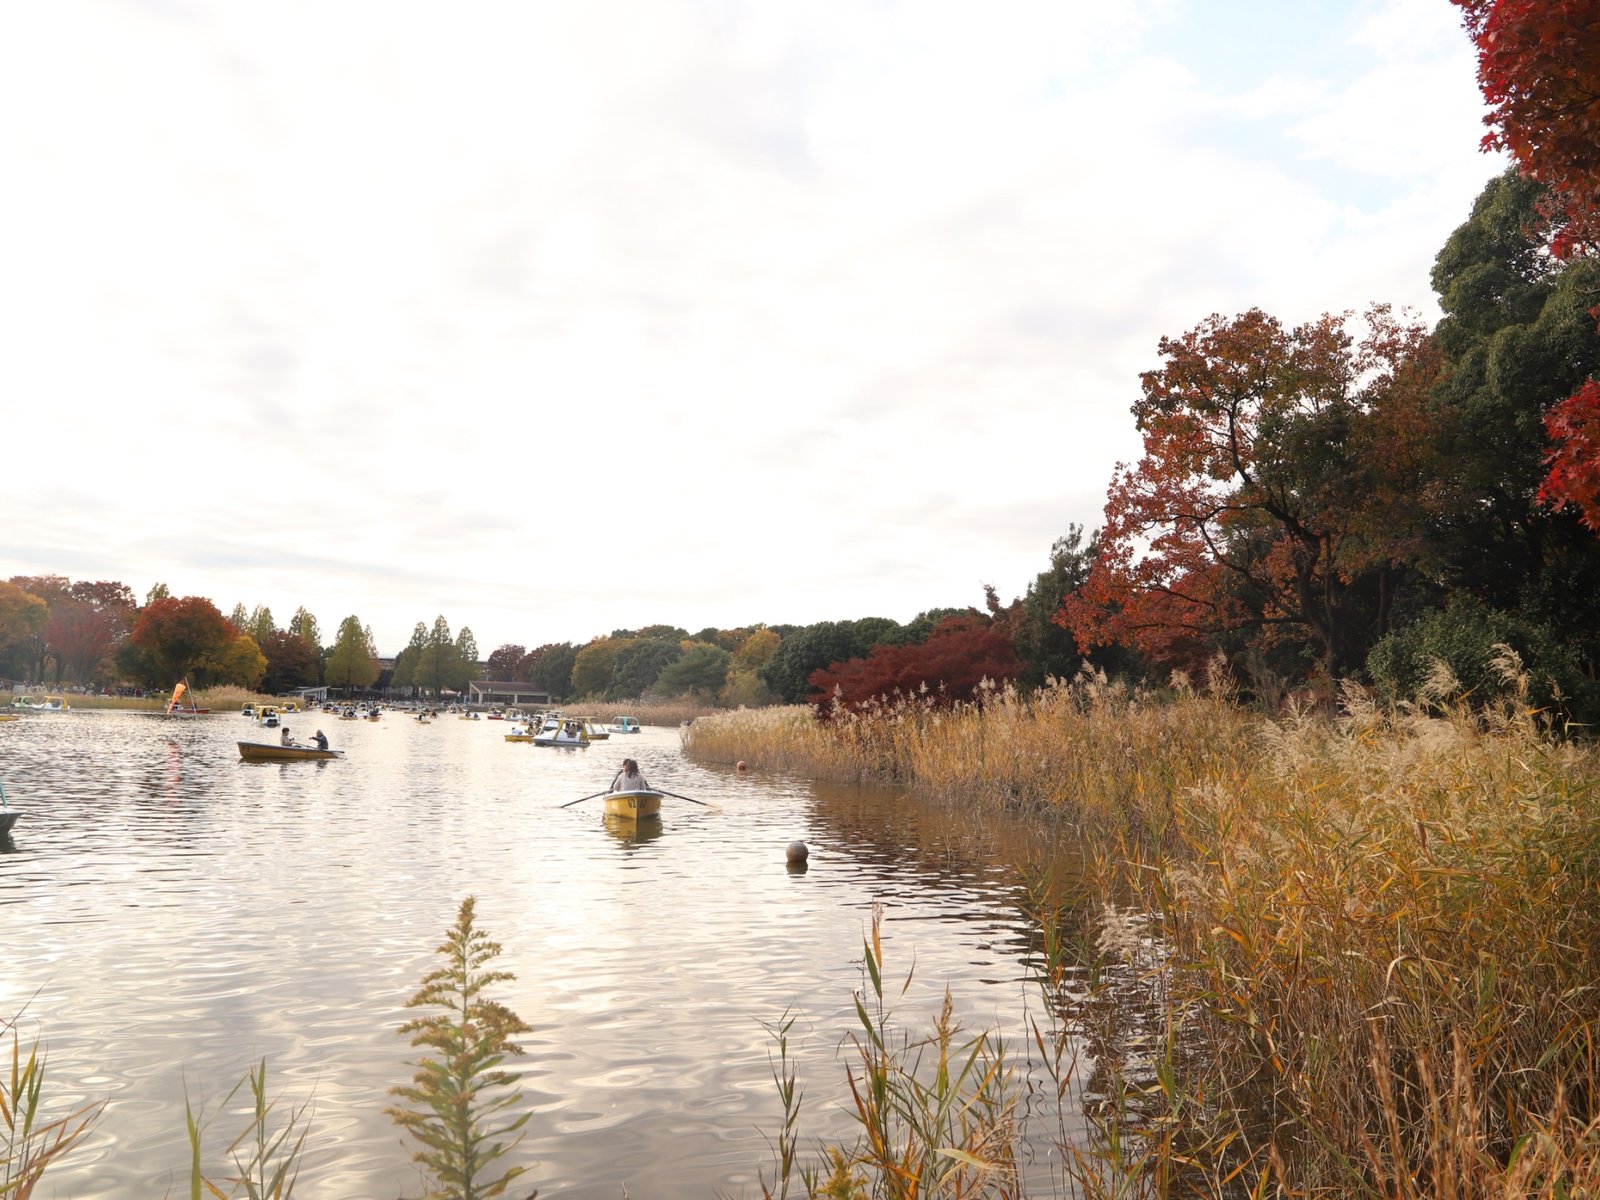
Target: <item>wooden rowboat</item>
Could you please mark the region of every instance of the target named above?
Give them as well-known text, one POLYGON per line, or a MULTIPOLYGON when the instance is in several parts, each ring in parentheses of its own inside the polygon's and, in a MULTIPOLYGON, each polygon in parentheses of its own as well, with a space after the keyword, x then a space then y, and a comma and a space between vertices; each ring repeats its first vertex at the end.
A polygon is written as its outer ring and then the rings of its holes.
POLYGON ((605 814, 610 815, 638 819, 660 815, 662 792, 643 790, 639 791, 617 792, 608 793, 604 796, 605 814))
POLYGON ((272 761, 340 759, 344 757, 344 751, 331 749, 324 750, 314 746, 291 745, 287 746, 274 743, 257 743, 240 741, 238 746, 241 758, 250 761, 272 761))

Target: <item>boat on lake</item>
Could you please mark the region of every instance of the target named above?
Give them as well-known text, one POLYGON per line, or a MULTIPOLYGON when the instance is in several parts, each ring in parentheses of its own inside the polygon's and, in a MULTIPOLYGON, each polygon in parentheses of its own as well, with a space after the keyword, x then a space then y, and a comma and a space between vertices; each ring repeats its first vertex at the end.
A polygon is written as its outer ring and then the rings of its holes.
POLYGON ((247 761, 280 761, 341 759, 345 756, 343 750, 325 749, 310 745, 284 745, 277 743, 257 743, 240 741, 238 745, 240 757, 247 761))
POLYGON ((604 797, 605 812, 607 815, 638 820, 658 816, 660 812, 663 793, 651 790, 608 792, 604 797))
POLYGON ((581 719, 552 714, 547 717, 532 738, 534 744, 544 746, 557 746, 575 748, 587 747, 591 740, 587 727, 587 722, 581 719))
POLYGON ((196 707, 192 692, 186 680, 181 680, 175 685, 172 696, 165 711, 166 716, 188 716, 209 714, 209 708, 196 707), (189 700, 187 707, 182 702, 183 698, 187 692, 189 700))
POLYGON ((642 727, 635 717, 625 715, 614 719, 610 725, 610 732, 620 734, 638 733, 642 732, 642 727))

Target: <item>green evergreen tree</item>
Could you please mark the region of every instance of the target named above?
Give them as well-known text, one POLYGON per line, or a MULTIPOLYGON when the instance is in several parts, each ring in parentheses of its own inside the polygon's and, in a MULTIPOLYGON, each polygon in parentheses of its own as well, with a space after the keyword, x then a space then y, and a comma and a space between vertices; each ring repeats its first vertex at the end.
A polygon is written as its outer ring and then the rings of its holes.
POLYGON ((351 615, 341 622, 336 642, 329 655, 325 670, 328 683, 345 689, 347 693, 353 689, 370 687, 378 676, 378 665, 369 651, 367 634, 358 617, 351 615))

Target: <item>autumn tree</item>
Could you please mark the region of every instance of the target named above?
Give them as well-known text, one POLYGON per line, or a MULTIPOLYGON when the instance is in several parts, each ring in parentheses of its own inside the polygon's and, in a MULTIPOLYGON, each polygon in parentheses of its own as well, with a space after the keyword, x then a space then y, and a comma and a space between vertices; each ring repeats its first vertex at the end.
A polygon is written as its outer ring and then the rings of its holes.
POLYGON ((755 628, 733 648, 732 668, 736 670, 753 672, 758 671, 770 662, 781 640, 777 633, 767 628, 755 628))
POLYGON ((214 649, 203 654, 195 665, 196 678, 209 683, 228 683, 247 688, 256 688, 267 670, 267 657, 250 634, 238 633, 214 649))
MULTIPOLYGON (((1541 212, 1548 245, 1557 257, 1573 260, 1600 256, 1600 56, 1595 50, 1600 32, 1600 4, 1593 0, 1456 0, 1478 52, 1480 88, 1489 107, 1484 149, 1508 151, 1523 174, 1548 189, 1541 212)), ((1592 530, 1600 531, 1600 378, 1591 377, 1545 414, 1545 430, 1552 443, 1540 495, 1552 507, 1572 506, 1592 530)))
MULTIPOLYGON (((50 607, 44 600, 30 593, 13 582, 0 582, 0 663, 19 663, 33 658, 31 648, 34 640, 42 634, 50 618, 50 607)), ((30 660, 29 670, 16 672, 36 679, 30 660)))
POLYGON ((71 584, 63 595, 51 606, 50 619, 43 632, 44 643, 55 658, 59 672, 67 678, 82 683, 89 683, 112 673, 112 655, 130 633, 136 611, 136 599, 130 588, 118 582, 102 581, 91 583, 86 581, 71 584))
POLYGON ((833 622, 826 621, 799 628, 782 637, 767 665, 758 674, 779 698, 788 703, 798 703, 807 699, 810 675, 816 670, 863 656, 886 639, 900 641, 901 626, 888 618, 863 618, 856 621, 833 622))
POLYGON ((595 639, 579 650, 574 659, 570 674, 570 686, 576 695, 587 697, 603 697, 610 686, 616 661, 623 650, 635 643, 632 637, 613 637, 595 639))
POLYGON ((1594 0, 1453 0, 1462 11, 1464 23, 1478 51, 1478 81, 1489 110, 1484 119, 1490 131, 1483 139, 1483 149, 1508 151, 1523 173, 1550 189, 1551 198, 1546 210, 1558 233, 1553 249, 1563 258, 1600 248, 1600 54, 1596 54, 1600 7, 1594 0))
POLYGON ((131 641, 144 655, 149 668, 160 682, 169 683, 191 676, 191 686, 203 687, 221 675, 230 661, 234 641, 241 633, 206 597, 191 597, 157 599, 140 610, 132 628, 131 641))
POLYGON ((1365 315, 1366 335, 1358 344, 1346 333, 1346 317, 1326 316, 1290 331, 1259 309, 1231 318, 1213 316, 1182 337, 1160 340, 1164 365, 1141 375, 1143 397, 1132 408, 1145 446, 1138 464, 1118 467, 1109 490, 1100 552, 1085 583, 1066 598, 1060 617, 1084 648, 1105 644, 1131 645, 1170 665, 1216 645, 1230 630, 1303 643, 1331 676, 1358 669, 1368 648, 1385 629, 1397 586, 1407 570, 1405 549, 1387 540, 1394 525, 1404 523, 1404 497, 1372 485, 1370 452, 1381 440, 1375 433, 1390 412, 1409 412, 1432 384, 1435 363, 1426 329, 1377 306, 1365 315))
POLYGON ((341 622, 325 667, 325 677, 331 685, 341 687, 348 696, 355 690, 370 687, 379 675, 379 667, 372 650, 368 633, 358 617, 352 614, 341 622))
POLYGON ((984 681, 997 686, 1017 677, 1023 667, 1002 624, 976 614, 946 618, 925 642, 897 645, 877 645, 863 658, 854 658, 811 673, 809 699, 819 710, 819 715, 836 715, 840 709, 855 710, 874 702, 913 699, 942 707, 979 698, 984 681))
POLYGON ((285 630, 277 630, 270 634, 261 648, 267 664, 260 684, 267 693, 278 694, 298 688, 313 687, 317 684, 321 664, 317 652, 305 638, 285 630))
POLYGON ((487 677, 493 680, 512 681, 521 679, 520 671, 527 652, 523 646, 515 644, 503 644, 490 654, 486 662, 487 677))

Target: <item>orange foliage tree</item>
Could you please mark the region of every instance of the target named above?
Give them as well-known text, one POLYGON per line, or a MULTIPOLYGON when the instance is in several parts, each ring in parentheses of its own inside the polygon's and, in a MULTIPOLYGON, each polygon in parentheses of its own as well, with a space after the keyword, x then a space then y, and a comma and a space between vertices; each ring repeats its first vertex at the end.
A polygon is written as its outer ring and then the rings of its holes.
POLYGON ((1180 338, 1161 339, 1164 366, 1141 375, 1143 398, 1133 406, 1145 451, 1138 464, 1118 466, 1109 491, 1097 558, 1084 585, 1066 598, 1057 619, 1074 633, 1081 647, 1116 644, 1136 647, 1160 666, 1192 668, 1231 631, 1250 630, 1256 638, 1306 641, 1331 675, 1357 666, 1386 625, 1396 586, 1420 540, 1425 514, 1415 490, 1427 473, 1427 396, 1438 365, 1425 327, 1377 305, 1365 315, 1366 334, 1358 344, 1346 330, 1347 318, 1328 315, 1290 331, 1258 308, 1231 319, 1214 315, 1180 338))
MULTIPOLYGON (((1477 48, 1479 85, 1489 108, 1484 149, 1509 151, 1521 170, 1550 188, 1551 249, 1565 259, 1600 252, 1600 0, 1455 0, 1477 48)), ((1593 379, 1547 414, 1545 427, 1553 445, 1539 497, 1553 507, 1576 506, 1587 526, 1600 531, 1600 383, 1593 379)))
MULTIPOLYGON (((134 623, 131 640, 144 654, 159 678, 176 681, 195 671, 207 660, 225 657, 240 633, 209 599, 192 596, 179 599, 170 597, 156 600, 142 609, 134 623)), ((192 680, 195 686, 202 686, 210 680, 192 680)))

